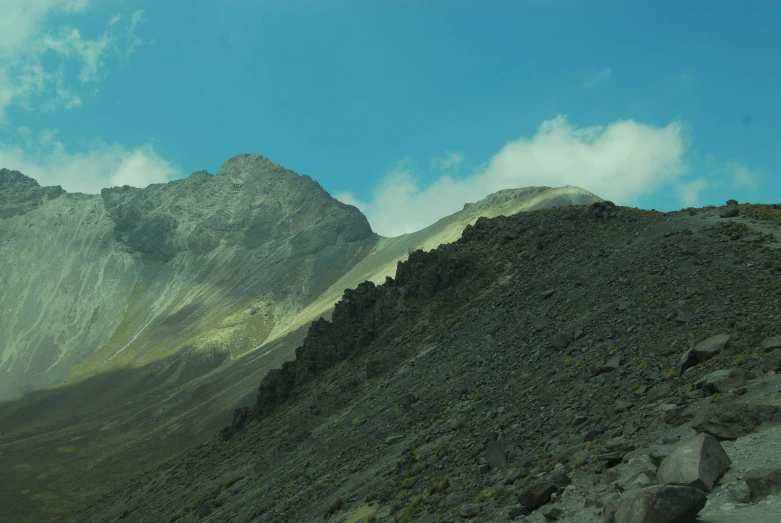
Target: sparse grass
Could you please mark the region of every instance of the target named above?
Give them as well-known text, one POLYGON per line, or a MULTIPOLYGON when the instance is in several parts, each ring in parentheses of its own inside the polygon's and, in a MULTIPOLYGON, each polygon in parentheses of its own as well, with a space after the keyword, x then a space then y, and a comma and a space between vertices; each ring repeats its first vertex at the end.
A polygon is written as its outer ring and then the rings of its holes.
POLYGON ((572 462, 572 468, 576 470, 580 468, 586 464, 587 460, 587 456, 583 454, 580 454, 576 455, 572 462))
POLYGON ((405 510, 400 518, 394 519, 394 523, 407 523, 411 522, 414 515, 420 510, 420 506, 422 502, 422 497, 417 497, 405 510))
POLYGON ((429 486, 427 490, 429 495, 433 495, 441 492, 450 487, 450 482, 449 477, 445 477, 439 482, 433 484, 429 486))
POLYGON ((400 482, 400 487, 403 489, 410 489, 414 486, 416 482, 416 478, 413 476, 405 478, 400 482))
POLYGON ((734 362, 735 366, 741 366, 745 364, 750 354, 746 353, 741 353, 736 356, 734 362))
POLYGON ((495 487, 484 487, 478 495, 477 494, 476 501, 480 503, 493 500, 499 500, 505 498, 508 494, 508 488, 502 485, 495 487))
POLYGON ((720 391, 710 398, 711 403, 719 403, 721 400, 723 396, 723 395, 720 391))
POLYGON ((773 208, 773 205, 767 204, 739 204, 738 207, 741 211, 743 213, 755 219, 769 221, 781 224, 781 209, 773 208))

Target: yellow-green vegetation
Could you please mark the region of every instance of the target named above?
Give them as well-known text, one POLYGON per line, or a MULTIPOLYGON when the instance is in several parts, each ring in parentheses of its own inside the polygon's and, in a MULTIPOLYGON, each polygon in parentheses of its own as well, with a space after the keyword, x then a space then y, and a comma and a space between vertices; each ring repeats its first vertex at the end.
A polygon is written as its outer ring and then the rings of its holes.
POLYGON ((737 206, 743 214, 755 219, 769 221, 781 224, 781 209, 777 208, 770 204, 741 204, 737 206))
POLYGON ((594 421, 595 423, 599 423, 607 420, 607 416, 605 412, 601 411, 595 416, 594 421))
POLYGON ((414 476, 410 476, 403 479, 400 483, 400 487, 403 489, 410 489, 414 486, 416 482, 416 478, 414 476))
POLYGON ((740 354, 739 354, 735 357, 734 364, 738 366, 741 366, 745 364, 749 355, 748 353, 742 353, 740 354))
POLYGON ((442 444, 440 445, 439 445, 436 451, 434 461, 437 462, 443 458, 448 453, 448 449, 446 444, 442 444))
POLYGON ((719 403, 721 400, 723 396, 724 395, 720 392, 719 392, 714 395, 710 398, 711 403, 719 403))
POLYGON ((637 367, 637 369, 641 369, 645 368, 648 364, 648 362, 646 361, 642 361, 637 367))
POLYGON ((428 487, 427 491, 429 495, 433 495, 441 492, 450 487, 450 482, 449 477, 445 477, 440 481, 433 484, 428 487))
POLYGON ((677 377, 677 373, 674 369, 670 368, 668 368, 661 371, 661 373, 662 377, 667 381, 669 381, 677 377))
POLYGON ((339 497, 331 503, 327 509, 325 513, 325 518, 329 517, 341 509, 343 505, 343 501, 341 497, 339 497))
POLYGON ((727 235, 730 239, 734 240, 738 240, 746 233, 750 232, 750 228, 745 224, 740 222, 732 221, 722 222, 713 227, 720 229, 723 234, 727 235))
POLYGON ((420 511, 420 506, 423 500, 419 495, 410 505, 409 504, 402 515, 398 518, 394 519, 394 523, 408 523, 412 521, 415 514, 420 511))
POLYGON ((508 490, 505 486, 501 485, 494 487, 484 487, 478 495, 477 494, 476 501, 479 503, 485 502, 493 500, 500 500, 505 498, 508 494, 508 490))

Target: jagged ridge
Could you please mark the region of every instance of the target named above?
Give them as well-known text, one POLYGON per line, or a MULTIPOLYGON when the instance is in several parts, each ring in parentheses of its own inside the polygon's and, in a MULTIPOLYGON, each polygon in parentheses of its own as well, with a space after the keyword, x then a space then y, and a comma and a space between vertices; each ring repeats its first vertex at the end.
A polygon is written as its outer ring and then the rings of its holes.
POLYGON ((24 175, 18 171, 1 168, 0 173, 0 219, 5 219, 32 211, 48 200, 57 198, 66 192, 59 186, 41 187, 37 181, 24 175))

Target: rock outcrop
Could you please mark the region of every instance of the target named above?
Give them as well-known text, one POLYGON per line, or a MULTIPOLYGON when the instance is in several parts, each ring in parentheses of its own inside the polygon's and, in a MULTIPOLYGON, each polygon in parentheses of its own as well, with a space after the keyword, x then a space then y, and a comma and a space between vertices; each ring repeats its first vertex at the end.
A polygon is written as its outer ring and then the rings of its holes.
POLYGON ((37 208, 47 201, 58 198, 66 192, 60 186, 42 187, 33 179, 26 176, 19 172, 2 168, 0 172, 0 219, 5 219, 24 214, 37 208))

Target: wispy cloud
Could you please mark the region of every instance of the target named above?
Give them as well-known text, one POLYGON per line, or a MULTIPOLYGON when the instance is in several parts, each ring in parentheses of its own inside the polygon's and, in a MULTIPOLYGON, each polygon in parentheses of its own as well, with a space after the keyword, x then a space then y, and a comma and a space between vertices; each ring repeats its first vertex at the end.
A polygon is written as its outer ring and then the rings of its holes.
POLYGON ((601 69, 592 71, 587 74, 583 84, 585 88, 590 89, 602 86, 608 83, 612 75, 612 67, 605 67, 601 69))
POLYGON ((627 120, 616 121, 607 126, 575 127, 563 115, 542 123, 532 138, 520 138, 508 143, 491 158, 487 165, 477 170, 465 179, 456 180, 444 174, 427 186, 423 185, 417 172, 406 163, 391 169, 374 188, 370 201, 361 201, 349 193, 338 194, 337 198, 360 208, 367 216, 374 230, 385 236, 393 236, 418 230, 462 208, 464 203, 473 202, 502 189, 532 186, 552 186, 575 185, 621 204, 628 204, 642 194, 651 193, 676 180, 684 170, 683 158, 688 142, 687 126, 678 122, 658 127, 627 120))
POLYGON ((460 166, 463 159, 463 155, 457 152, 447 151, 444 156, 432 158, 431 167, 438 170, 449 170, 447 169, 457 170, 460 166))
POLYGON ((82 100, 79 85, 94 84, 103 79, 106 73, 106 61, 112 54, 125 57, 145 41, 136 35, 137 26, 142 20, 142 11, 137 11, 132 14, 126 24, 121 23, 123 18, 119 14, 110 17, 102 33, 93 37, 85 37, 80 30, 67 25, 55 27, 46 24, 54 14, 75 16, 85 12, 89 5, 88 0, 3 0, 0 4, 0 91, 0 122, 4 119, 7 108, 15 104, 25 109, 46 111, 81 106, 82 100), (73 72, 78 80, 69 81, 73 72))
POLYGON ((15 144, 0 142, 0 166, 19 171, 35 179, 42 185, 60 185, 69 192, 97 193, 104 187, 127 185, 141 187, 154 183, 163 183, 182 176, 181 171, 156 152, 151 143, 130 149, 118 144, 107 144, 99 139, 94 140, 85 151, 71 152, 57 138, 57 129, 46 130, 35 135, 26 127, 16 128, 15 144))
POLYGON ((758 186, 760 179, 760 174, 749 169, 748 167, 741 163, 736 161, 730 161, 725 164, 724 171, 729 177, 731 179, 733 188, 742 188, 740 187, 754 188, 758 186))
POLYGON ((709 183, 703 178, 701 177, 691 181, 678 184, 676 188, 677 193, 682 202, 685 207, 698 207, 701 203, 701 193, 705 190, 709 188, 709 183))

